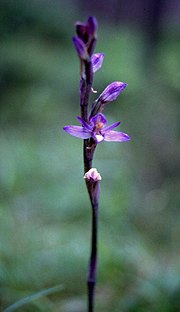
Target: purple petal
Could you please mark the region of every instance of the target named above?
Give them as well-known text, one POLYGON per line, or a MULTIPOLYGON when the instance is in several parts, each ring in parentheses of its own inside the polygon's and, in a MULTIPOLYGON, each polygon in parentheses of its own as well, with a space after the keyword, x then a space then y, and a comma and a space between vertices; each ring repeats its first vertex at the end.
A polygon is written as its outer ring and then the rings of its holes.
POLYGON ((62 129, 65 131, 69 134, 76 137, 83 139, 86 139, 91 137, 91 132, 84 128, 83 127, 70 125, 71 126, 66 126, 62 129))
POLYGON ((91 125, 89 124, 85 121, 79 116, 77 116, 78 121, 82 124, 82 126, 86 128, 88 130, 92 131, 93 130, 91 125))
POLYGON ((100 113, 96 115, 91 118, 90 121, 94 126, 98 123, 102 123, 104 127, 107 123, 107 120, 105 116, 102 114, 100 113))
POLYGON ((120 122, 117 122, 115 123, 104 128, 103 128, 101 132, 105 132, 113 129, 119 126, 120 122))
POLYGON ((104 135, 104 141, 109 141, 120 142, 124 142, 130 140, 130 137, 126 134, 122 132, 114 131, 107 131, 109 132, 105 132, 104 135))
POLYGON ((125 88, 127 85, 126 83, 117 81, 108 85, 105 89, 100 95, 98 99, 102 104, 104 104, 108 102, 116 100, 116 99, 125 88))
POLYGON ((94 54, 93 54, 91 59, 92 63, 93 72, 95 73, 96 71, 100 69, 103 63, 104 57, 104 53, 96 53, 94 54))
POLYGON ((90 35, 94 35, 97 29, 97 21, 95 17, 91 16, 90 16, 87 21, 86 25, 88 26, 88 31, 90 35))
POLYGON ((84 43, 81 39, 76 36, 74 37, 73 38, 73 42, 76 49, 78 55, 81 59, 86 60, 88 57, 88 55, 86 47, 84 43))

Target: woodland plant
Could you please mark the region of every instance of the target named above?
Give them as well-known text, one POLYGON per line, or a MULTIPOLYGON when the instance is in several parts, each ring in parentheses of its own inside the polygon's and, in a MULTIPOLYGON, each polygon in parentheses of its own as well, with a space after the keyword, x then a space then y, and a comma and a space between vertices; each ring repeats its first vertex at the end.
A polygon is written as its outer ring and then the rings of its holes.
POLYGON ((93 17, 89 17, 85 23, 79 22, 76 23, 76 36, 73 37, 73 42, 80 61, 80 110, 81 116, 76 117, 81 125, 69 125, 62 128, 69 134, 79 138, 83 139, 84 177, 89 195, 92 208, 92 224, 91 251, 87 281, 88 297, 88 312, 94 312, 94 296, 96 280, 97 258, 98 211, 100 192, 100 186, 101 176, 97 169, 92 167, 92 164, 94 153, 98 144, 104 141, 111 142, 124 142, 130 140, 130 138, 126 133, 113 130, 120 125, 120 121, 109 125, 107 119, 103 113, 105 108, 108 103, 114 101, 122 92, 126 88, 127 84, 123 82, 117 81, 110 83, 91 105, 89 102, 91 92, 96 93, 93 88, 93 77, 96 71, 100 69, 103 63, 104 57, 104 53, 94 53, 97 37, 97 20, 93 17))

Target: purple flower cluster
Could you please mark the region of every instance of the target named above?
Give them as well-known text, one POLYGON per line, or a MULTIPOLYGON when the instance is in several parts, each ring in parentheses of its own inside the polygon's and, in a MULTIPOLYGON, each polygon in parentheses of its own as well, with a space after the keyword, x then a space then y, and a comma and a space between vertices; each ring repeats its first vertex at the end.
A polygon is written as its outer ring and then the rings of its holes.
MULTIPOLYGON (((81 117, 77 117, 80 122, 82 126, 76 126, 70 125, 63 128, 69 134, 82 139, 86 139, 93 138, 96 144, 105 141, 111 141, 122 142, 130 140, 130 137, 125 133, 111 130, 120 125, 120 121, 107 127, 107 119, 102 113, 106 104, 113 101, 117 99, 117 98, 127 86, 127 83, 116 81, 109 84, 99 96, 92 104, 89 116, 84 116, 87 117, 83 119, 84 113, 82 113, 81 117)), ((96 40, 97 23, 95 17, 89 17, 86 23, 76 22, 76 30, 77 36, 73 36, 73 42, 81 62, 81 67, 89 68, 88 66, 90 65, 91 80, 92 80, 92 76, 96 71, 100 69, 103 64, 104 58, 104 53, 93 53, 94 48, 96 40)), ((87 89, 83 77, 86 73, 81 72, 82 77, 81 80, 81 85, 87 89)), ((83 103, 83 92, 81 92, 81 100, 83 103)), ((92 86, 91 87, 91 91, 93 91, 92 86)))

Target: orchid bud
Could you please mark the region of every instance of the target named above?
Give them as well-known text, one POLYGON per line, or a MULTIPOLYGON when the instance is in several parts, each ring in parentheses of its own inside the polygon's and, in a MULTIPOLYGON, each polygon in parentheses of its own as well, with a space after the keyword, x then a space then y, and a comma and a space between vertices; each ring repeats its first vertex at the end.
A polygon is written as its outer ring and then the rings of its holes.
POLYGON ((92 64, 92 68, 94 73, 101 68, 101 67, 103 63, 104 57, 104 53, 96 53, 94 54, 93 54, 91 58, 92 64))
POLYGON ((87 21, 87 24, 89 35, 94 36, 96 38, 97 22, 96 18, 91 16, 90 16, 87 21))
POLYGON ((125 88, 127 85, 127 84, 123 82, 117 82, 119 81, 115 82, 114 82, 108 85, 105 89, 100 95, 98 99, 98 102, 102 103, 100 104, 105 104, 112 101, 116 100, 116 99, 121 93, 125 88))
MULTIPOLYGON (((88 56, 90 56, 91 57, 93 53, 95 47, 96 41, 96 37, 97 37, 96 33, 97 27, 97 22, 95 18, 91 16, 87 19, 86 23, 78 22, 76 24, 76 29, 77 37, 82 40, 82 41, 85 45, 87 50, 86 49, 88 56)), ((84 60, 86 60, 85 58, 84 60)), ((78 54, 79 56, 79 53, 78 54)))
POLYGON ((80 58, 80 59, 85 60, 89 59, 88 58, 88 55, 86 46, 83 41, 79 38, 75 36, 74 38, 73 36, 73 42, 76 49, 77 53, 80 58))
POLYGON ((93 38, 91 37, 96 37, 97 23, 96 19, 95 18, 90 16, 87 21, 86 23, 78 22, 76 24, 76 32, 79 38, 81 38, 84 43, 86 44, 93 38))
POLYGON ((77 22, 76 25, 76 31, 77 35, 85 44, 87 43, 89 38, 88 39, 89 35, 87 29, 87 28, 86 24, 79 22, 77 22))
POLYGON ((99 174, 96 168, 92 168, 87 172, 85 173, 84 178, 88 180, 91 180, 95 182, 100 181, 102 179, 100 173, 99 174))

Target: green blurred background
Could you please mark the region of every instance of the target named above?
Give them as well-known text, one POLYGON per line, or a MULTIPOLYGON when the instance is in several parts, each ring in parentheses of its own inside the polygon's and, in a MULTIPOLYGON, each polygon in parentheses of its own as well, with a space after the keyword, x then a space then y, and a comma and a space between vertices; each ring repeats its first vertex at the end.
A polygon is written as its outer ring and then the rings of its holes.
POLYGON ((0 0, 0 98, 1 102, 0 111, 0 175, 1 191, 0 214, 0 307, 2 311, 8 306, 21 299, 45 289, 60 285, 60 289, 52 294, 42 296, 17 309, 19 311, 86 312, 86 278, 90 249, 91 210, 83 178, 82 149, 82 141, 67 135, 62 129, 65 124, 78 124, 75 118, 79 113, 79 62, 73 47, 71 38, 74 34, 74 23, 78 20, 85 21, 89 15, 95 15, 99 22, 98 37, 96 52, 105 52, 104 68, 95 75, 94 88, 100 92, 111 82, 117 80, 128 82, 128 87, 116 102, 110 103, 105 112, 110 122, 122 121, 120 130, 126 132, 133 138, 130 142, 122 144, 103 142, 98 147, 93 165, 99 170, 102 176, 100 210, 99 239, 99 261, 96 303, 96 312, 178 312, 180 308, 180 283, 178 251, 180 244, 179 217, 180 191, 179 98, 179 76, 180 62, 179 53, 180 43, 179 39, 180 31, 178 20, 178 1, 124 1, 100 1, 40 0, 36 1, 10 0, 0 0))

